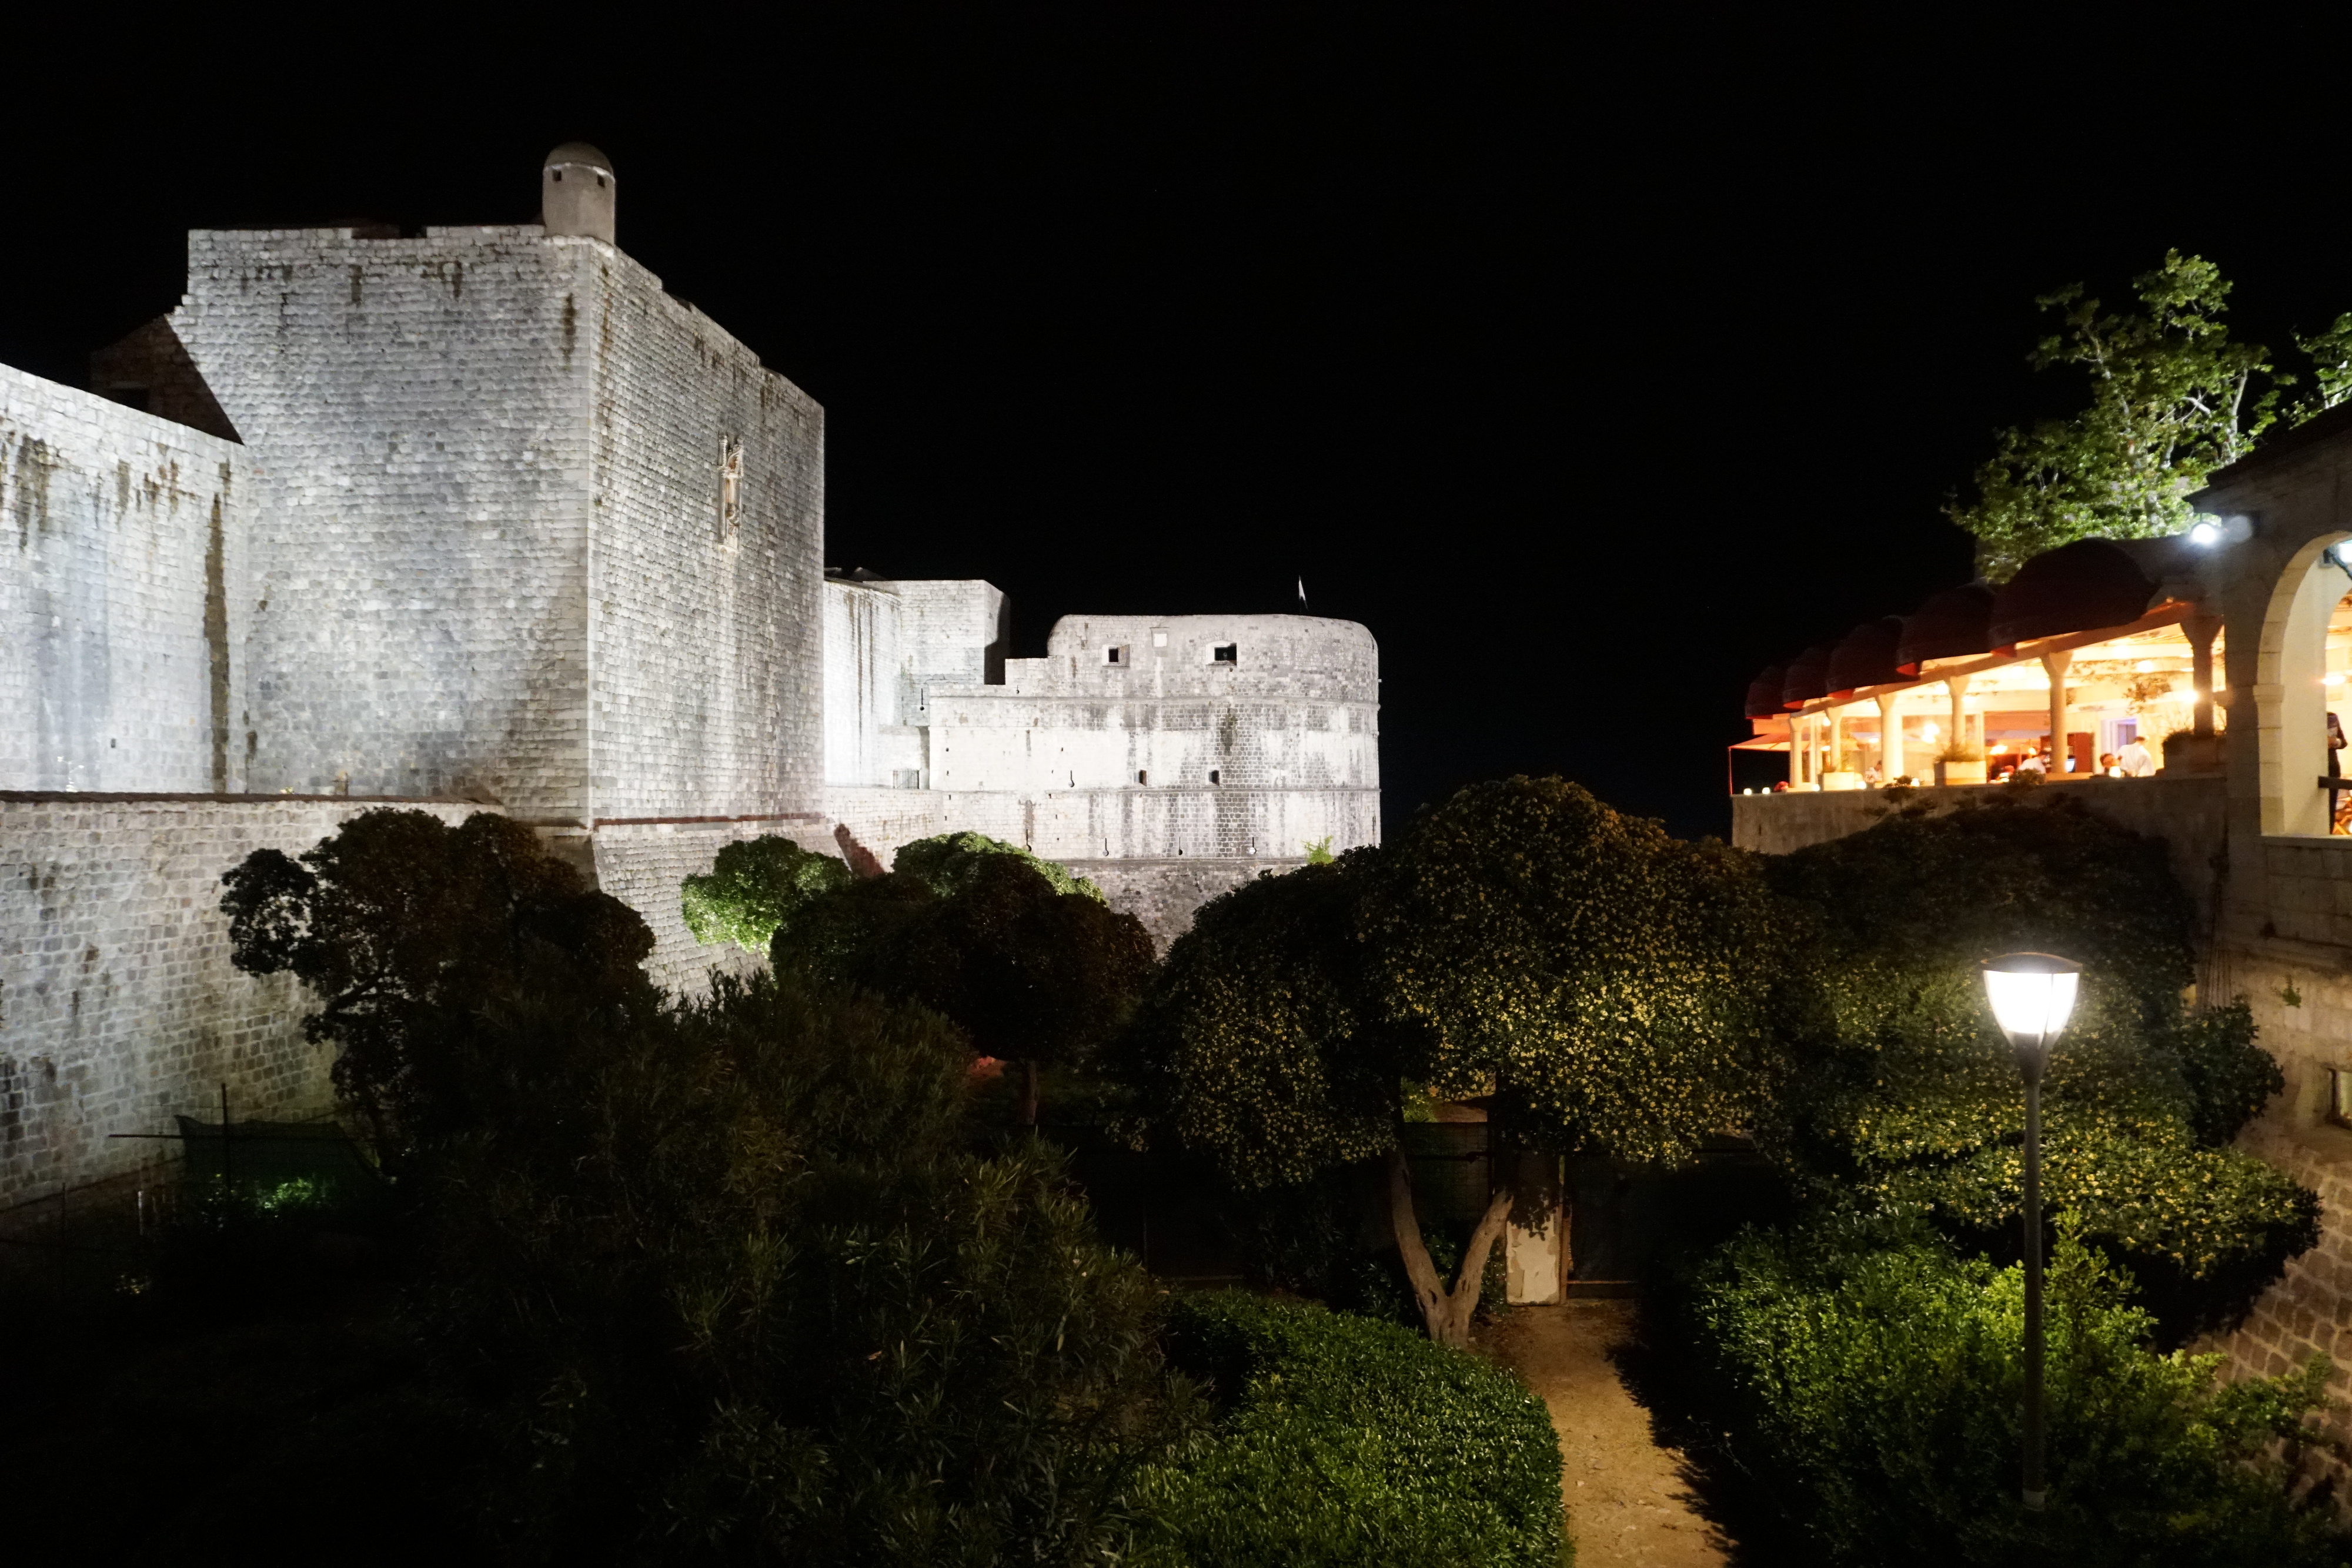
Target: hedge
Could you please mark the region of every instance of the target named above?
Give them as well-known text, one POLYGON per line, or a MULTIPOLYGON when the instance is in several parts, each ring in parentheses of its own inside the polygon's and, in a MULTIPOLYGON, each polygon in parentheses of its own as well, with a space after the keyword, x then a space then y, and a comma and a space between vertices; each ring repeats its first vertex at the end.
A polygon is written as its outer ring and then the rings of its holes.
POLYGON ((1219 1416, 1211 1430, 1141 1477, 1132 1497, 1145 1521, 1133 1560, 1141 1568, 1253 1568, 1269 1563, 1316 1568, 1347 1565, 1549 1568, 1564 1562, 1559 1442, 1542 1404, 1507 1374, 1392 1323, 1226 1291, 1178 1298, 1171 1306, 1168 1344, 1173 1364, 1210 1385, 1219 1416))
POLYGON ((2048 1279, 2049 1511, 2033 1516, 2020 1507, 2022 1270, 1960 1256, 1927 1227, 1847 1217, 1743 1236, 1717 1253, 1685 1307, 1697 1358, 1690 1372, 1720 1448, 1757 1500, 1823 1565, 2068 1563, 2074 1568, 2336 1564, 2324 1519, 2293 1509, 2273 1443, 2315 1439, 2304 1419, 2323 1406, 2324 1361, 2281 1377, 2219 1381, 2221 1355, 2158 1354, 2147 1347, 2155 1320, 2128 1302, 2126 1280, 2069 1229, 2062 1232, 2048 1279))

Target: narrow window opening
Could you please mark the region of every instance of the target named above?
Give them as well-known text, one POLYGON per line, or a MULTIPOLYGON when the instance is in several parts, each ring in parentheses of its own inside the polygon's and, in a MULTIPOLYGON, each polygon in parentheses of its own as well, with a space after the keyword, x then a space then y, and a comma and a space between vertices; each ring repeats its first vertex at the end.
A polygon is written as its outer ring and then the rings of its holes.
POLYGON ((1237 644, 1234 643, 1213 644, 1212 651, 1212 662, 1216 664, 1237 664, 1237 644))
POLYGON ((1213 785, 1220 784, 1220 770, 1216 768, 1212 768, 1209 773, 1209 782, 1213 785))
POLYGON ((1137 777, 1137 781, 1139 785, 1148 784, 1148 770, 1139 770, 1137 777))
POLYGON ((1107 664, 1117 665, 1122 663, 1122 648, 1118 646, 1110 646, 1105 650, 1105 661, 1107 664))
POLYGON ((2328 1074, 2328 1108, 2326 1120, 2338 1126, 2352 1127, 2352 1069, 2332 1067, 2326 1070, 2328 1074))

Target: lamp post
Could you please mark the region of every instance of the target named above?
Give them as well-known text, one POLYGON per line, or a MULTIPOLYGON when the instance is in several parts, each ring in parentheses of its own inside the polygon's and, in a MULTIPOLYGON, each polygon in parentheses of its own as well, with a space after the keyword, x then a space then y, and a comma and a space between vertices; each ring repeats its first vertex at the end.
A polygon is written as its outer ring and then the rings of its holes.
POLYGON ((2027 1510, 2041 1511, 2046 1502, 2043 1394, 2042 1270, 2040 1187, 2040 1088, 2053 1040, 2065 1026, 2075 1001, 2081 965, 2053 955, 2023 951, 1989 959, 1981 966, 1988 998, 1997 1021, 2015 1054, 2024 1082, 2023 1247, 2025 1276, 2025 1364, 2022 1503, 2027 1510))

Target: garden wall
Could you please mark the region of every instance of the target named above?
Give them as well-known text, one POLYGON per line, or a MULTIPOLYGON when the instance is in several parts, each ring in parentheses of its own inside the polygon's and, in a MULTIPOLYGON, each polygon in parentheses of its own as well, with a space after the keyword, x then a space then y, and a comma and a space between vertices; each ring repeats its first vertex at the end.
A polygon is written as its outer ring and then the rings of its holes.
POLYGON ((236 1118, 299 1119, 331 1110, 329 1052, 302 1040, 299 1022, 308 1005, 291 977, 252 977, 229 963, 228 921, 218 911, 221 875, 253 849, 306 850, 359 811, 393 803, 429 811, 453 824, 481 807, 469 803, 330 797, 0 793, 0 1208, 172 1158, 173 1145, 110 1135, 171 1131, 175 1113, 215 1115, 224 1083, 236 1118))

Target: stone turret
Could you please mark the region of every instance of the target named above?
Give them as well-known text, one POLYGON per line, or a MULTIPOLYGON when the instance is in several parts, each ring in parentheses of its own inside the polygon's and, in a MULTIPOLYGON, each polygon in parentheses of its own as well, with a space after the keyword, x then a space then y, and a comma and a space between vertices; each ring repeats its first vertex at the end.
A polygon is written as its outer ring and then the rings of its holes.
POLYGON ((580 235, 615 244, 616 179, 610 160, 594 146, 575 141, 557 147, 544 160, 542 177, 542 225, 549 235, 580 235))

